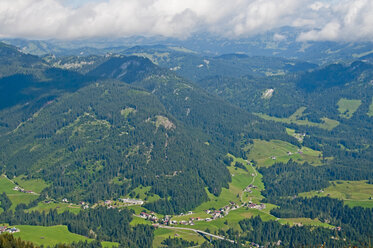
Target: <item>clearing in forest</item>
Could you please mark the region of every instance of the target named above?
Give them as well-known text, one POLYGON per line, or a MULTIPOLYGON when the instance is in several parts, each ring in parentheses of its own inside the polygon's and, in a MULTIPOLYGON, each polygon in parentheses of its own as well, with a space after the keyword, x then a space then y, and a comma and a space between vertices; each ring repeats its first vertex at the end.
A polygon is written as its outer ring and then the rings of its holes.
POLYGON ((372 101, 369 107, 368 116, 371 117, 373 116, 373 98, 372 96, 372 101))
POLYGON ((256 160, 258 167, 267 167, 279 162, 286 163, 291 159, 299 163, 307 162, 312 165, 316 166, 322 164, 322 153, 307 147, 298 147, 289 143, 279 140, 263 141, 265 140, 254 140, 254 144, 249 144, 245 149, 249 151, 248 156, 248 160, 256 160))
POLYGON ((344 118, 350 119, 360 106, 362 102, 361 100, 355 100, 343 98, 341 98, 337 104, 339 113, 340 111, 340 116, 344 118))
POLYGON ((307 118, 303 118, 303 113, 306 109, 306 107, 300 107, 297 111, 287 118, 282 118, 271 116, 261 113, 255 113, 255 114, 263 119, 278 122, 290 124, 294 124, 304 126, 310 126, 317 127, 322 129, 331 130, 338 126, 340 122, 325 117, 321 119, 323 121, 319 123, 312 122, 307 120, 307 118))
POLYGON ((364 207, 373 208, 373 184, 368 184, 367 181, 345 181, 340 180, 336 181, 332 181, 330 186, 323 190, 315 191, 308 192, 299 194, 299 196, 308 197, 313 197, 317 196, 322 197, 328 196, 332 198, 343 200, 345 204, 351 207, 358 206, 364 207))

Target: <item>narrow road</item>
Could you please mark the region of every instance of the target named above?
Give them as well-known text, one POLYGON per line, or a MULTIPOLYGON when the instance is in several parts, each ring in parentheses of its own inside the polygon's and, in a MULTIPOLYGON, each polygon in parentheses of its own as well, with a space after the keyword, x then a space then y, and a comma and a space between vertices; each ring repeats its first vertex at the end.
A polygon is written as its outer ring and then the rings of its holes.
MULTIPOLYGON (((252 181, 247 185, 254 184, 255 180, 257 176, 258 175, 256 170, 251 164, 248 160, 244 160, 246 161, 248 165, 250 165, 254 172, 254 177, 253 175, 252 181)), ((245 192, 244 190, 241 195, 241 202, 243 202, 243 196, 245 192)))
POLYGON ((234 241, 221 236, 216 235, 199 230, 190 228, 176 227, 160 225, 157 227, 162 228, 168 229, 181 230, 186 230, 195 232, 199 234, 204 234, 202 235, 210 236, 217 239, 224 240, 225 240, 229 242, 234 243, 234 241))

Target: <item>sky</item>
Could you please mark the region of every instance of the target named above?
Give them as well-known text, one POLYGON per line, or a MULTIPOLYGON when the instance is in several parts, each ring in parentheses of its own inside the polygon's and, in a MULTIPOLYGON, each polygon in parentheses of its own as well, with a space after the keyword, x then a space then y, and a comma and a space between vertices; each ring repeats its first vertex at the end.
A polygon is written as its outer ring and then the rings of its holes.
MULTIPOLYGON (((210 33, 215 35, 234 39, 248 37, 286 26, 300 28, 302 31, 297 38, 300 41, 373 41, 373 0, 325 0, 321 1, 305 0, 162 0, 0 0, 0 37, 7 38, 50 39, 50 38, 68 40, 102 37, 110 38, 138 36, 163 36, 183 39, 197 33, 210 33)), ((277 33, 275 39, 287 39, 284 35, 277 33)))

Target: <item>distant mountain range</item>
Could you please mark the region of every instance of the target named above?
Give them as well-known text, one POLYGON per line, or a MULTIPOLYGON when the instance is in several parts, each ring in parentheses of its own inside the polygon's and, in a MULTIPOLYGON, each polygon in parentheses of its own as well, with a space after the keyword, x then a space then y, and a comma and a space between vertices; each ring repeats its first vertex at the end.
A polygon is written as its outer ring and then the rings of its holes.
POLYGON ((110 53, 123 53, 129 48, 136 46, 157 46, 160 44, 172 47, 184 48, 203 55, 216 56, 224 54, 235 53, 246 54, 250 56, 263 56, 280 57, 288 59, 295 59, 318 64, 324 64, 339 61, 352 61, 363 57, 373 53, 373 43, 369 42, 306 42, 298 41, 297 37, 303 30, 290 27, 284 27, 254 36, 246 38, 236 39, 222 38, 207 34, 196 34, 188 38, 183 40, 161 37, 137 37, 110 39, 96 39, 72 41, 49 40, 41 41, 33 40, 11 39, 2 40, 8 43, 17 46, 24 52, 39 55, 53 54, 58 56, 75 55, 85 56, 94 54, 94 55, 110 53))

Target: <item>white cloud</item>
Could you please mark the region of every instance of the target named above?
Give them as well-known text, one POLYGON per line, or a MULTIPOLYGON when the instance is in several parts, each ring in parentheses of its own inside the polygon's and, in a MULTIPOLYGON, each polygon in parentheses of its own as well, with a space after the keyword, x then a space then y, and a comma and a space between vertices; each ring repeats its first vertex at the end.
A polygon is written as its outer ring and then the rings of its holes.
POLYGON ((278 41, 282 41, 286 39, 286 36, 278 33, 275 33, 273 36, 273 40, 278 41))
POLYGON ((50 38, 69 39, 97 37, 117 37, 139 35, 150 36, 157 35, 183 38, 200 31, 208 32, 227 37, 243 37, 268 31, 274 28, 285 26, 301 27, 309 30, 299 35, 299 40, 351 40, 356 39, 373 40, 373 0, 324 0, 318 1, 308 0, 206 0, 82 0, 0 0, 0 37, 50 38))
POLYGON ((373 41, 373 1, 369 0, 342 0, 331 4, 317 5, 318 10, 318 14, 323 21, 320 26, 315 26, 312 30, 302 33, 297 39, 301 41, 308 40, 318 41, 322 40, 341 41, 354 41, 358 40, 363 41, 373 41))

